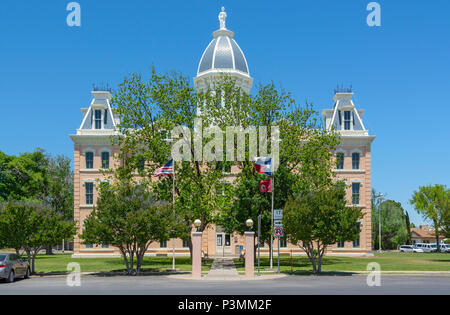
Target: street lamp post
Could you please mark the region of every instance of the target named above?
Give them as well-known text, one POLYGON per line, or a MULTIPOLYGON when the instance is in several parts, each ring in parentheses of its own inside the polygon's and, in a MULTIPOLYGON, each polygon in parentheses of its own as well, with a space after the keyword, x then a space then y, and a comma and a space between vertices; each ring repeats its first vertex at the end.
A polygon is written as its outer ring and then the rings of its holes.
POLYGON ((194 222, 194 224, 197 230, 198 233, 199 231, 199 229, 201 225, 201 221, 200 219, 196 219, 194 222))

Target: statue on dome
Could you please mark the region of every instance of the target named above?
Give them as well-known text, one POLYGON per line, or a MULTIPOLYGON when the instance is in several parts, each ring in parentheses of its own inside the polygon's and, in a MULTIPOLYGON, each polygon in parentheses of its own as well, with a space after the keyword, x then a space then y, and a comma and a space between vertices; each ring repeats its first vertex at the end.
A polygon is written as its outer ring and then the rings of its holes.
POLYGON ((220 29, 226 29, 226 19, 227 15, 225 11, 225 9, 226 8, 222 7, 218 17, 219 17, 220 27, 220 29))

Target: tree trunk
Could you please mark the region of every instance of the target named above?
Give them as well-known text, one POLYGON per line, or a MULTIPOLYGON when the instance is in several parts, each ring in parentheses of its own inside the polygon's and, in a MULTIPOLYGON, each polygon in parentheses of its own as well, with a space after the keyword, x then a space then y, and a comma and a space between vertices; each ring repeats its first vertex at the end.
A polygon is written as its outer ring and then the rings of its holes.
POLYGON ((125 262, 127 273, 128 275, 130 272, 128 258, 126 254, 126 251, 122 248, 120 248, 120 250, 122 254, 122 256, 125 262))
POLYGON ((436 251, 439 252, 440 252, 439 234, 437 223, 438 222, 434 221, 435 230, 436 242, 437 247, 436 251))
POLYGON ((39 253, 40 248, 38 249, 37 250, 33 252, 32 260, 32 264, 31 271, 34 275, 35 271, 35 261, 38 251, 39 253))
POLYGON ((318 266, 317 273, 320 274, 321 272, 322 263, 322 259, 324 254, 325 248, 321 248, 323 249, 318 249, 318 266))
POLYGON ((273 254, 272 256, 273 252, 272 251, 272 245, 271 238, 268 243, 269 243, 269 265, 271 260, 272 262, 273 257, 272 259, 273 254))
POLYGON ((53 255, 52 246, 47 246, 46 249, 46 255, 53 255))
POLYGON ((193 259, 192 254, 193 256, 192 249, 193 251, 192 239, 191 234, 189 234, 188 243, 189 250, 190 254, 190 259, 192 264, 192 257, 193 259))
POLYGON ((304 249, 306 253, 308 258, 310 261, 312 265, 313 271, 313 273, 316 273, 316 261, 314 255, 314 247, 312 246, 308 246, 303 248, 304 249))
POLYGON ((31 265, 31 252, 30 250, 26 250, 27 258, 27 260, 30 267, 31 265))

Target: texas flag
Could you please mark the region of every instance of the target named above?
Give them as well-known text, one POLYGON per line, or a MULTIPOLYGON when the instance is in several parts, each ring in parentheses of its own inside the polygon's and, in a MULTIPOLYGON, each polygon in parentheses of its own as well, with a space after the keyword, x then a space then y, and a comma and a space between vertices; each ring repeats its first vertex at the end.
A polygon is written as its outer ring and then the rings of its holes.
POLYGON ((254 168, 256 172, 263 174, 270 175, 272 175, 272 161, 270 157, 257 157, 256 159, 255 157, 255 162, 253 165, 254 168))
POLYGON ((271 192, 271 179, 264 179, 262 180, 261 181, 259 187, 260 188, 260 192, 271 192))

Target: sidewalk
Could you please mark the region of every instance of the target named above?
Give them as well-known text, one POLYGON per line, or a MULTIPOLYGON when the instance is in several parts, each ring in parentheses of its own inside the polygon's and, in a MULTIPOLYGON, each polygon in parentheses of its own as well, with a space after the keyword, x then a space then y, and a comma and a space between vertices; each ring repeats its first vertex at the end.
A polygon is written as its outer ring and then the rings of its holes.
POLYGON ((214 261, 208 274, 203 278, 206 280, 240 280, 240 278, 233 261, 233 258, 223 257, 219 257, 214 259, 214 261))
MULTIPOLYGON (((244 274, 239 274, 234 264, 232 257, 215 257, 214 261, 208 274, 204 276, 198 280, 215 281, 224 281, 261 280, 277 279, 287 277, 287 274, 270 274, 258 277, 255 273, 254 278, 246 278, 244 274)), ((184 274, 185 275, 171 275, 166 276, 173 279, 177 279, 192 280, 192 276, 184 274)))

